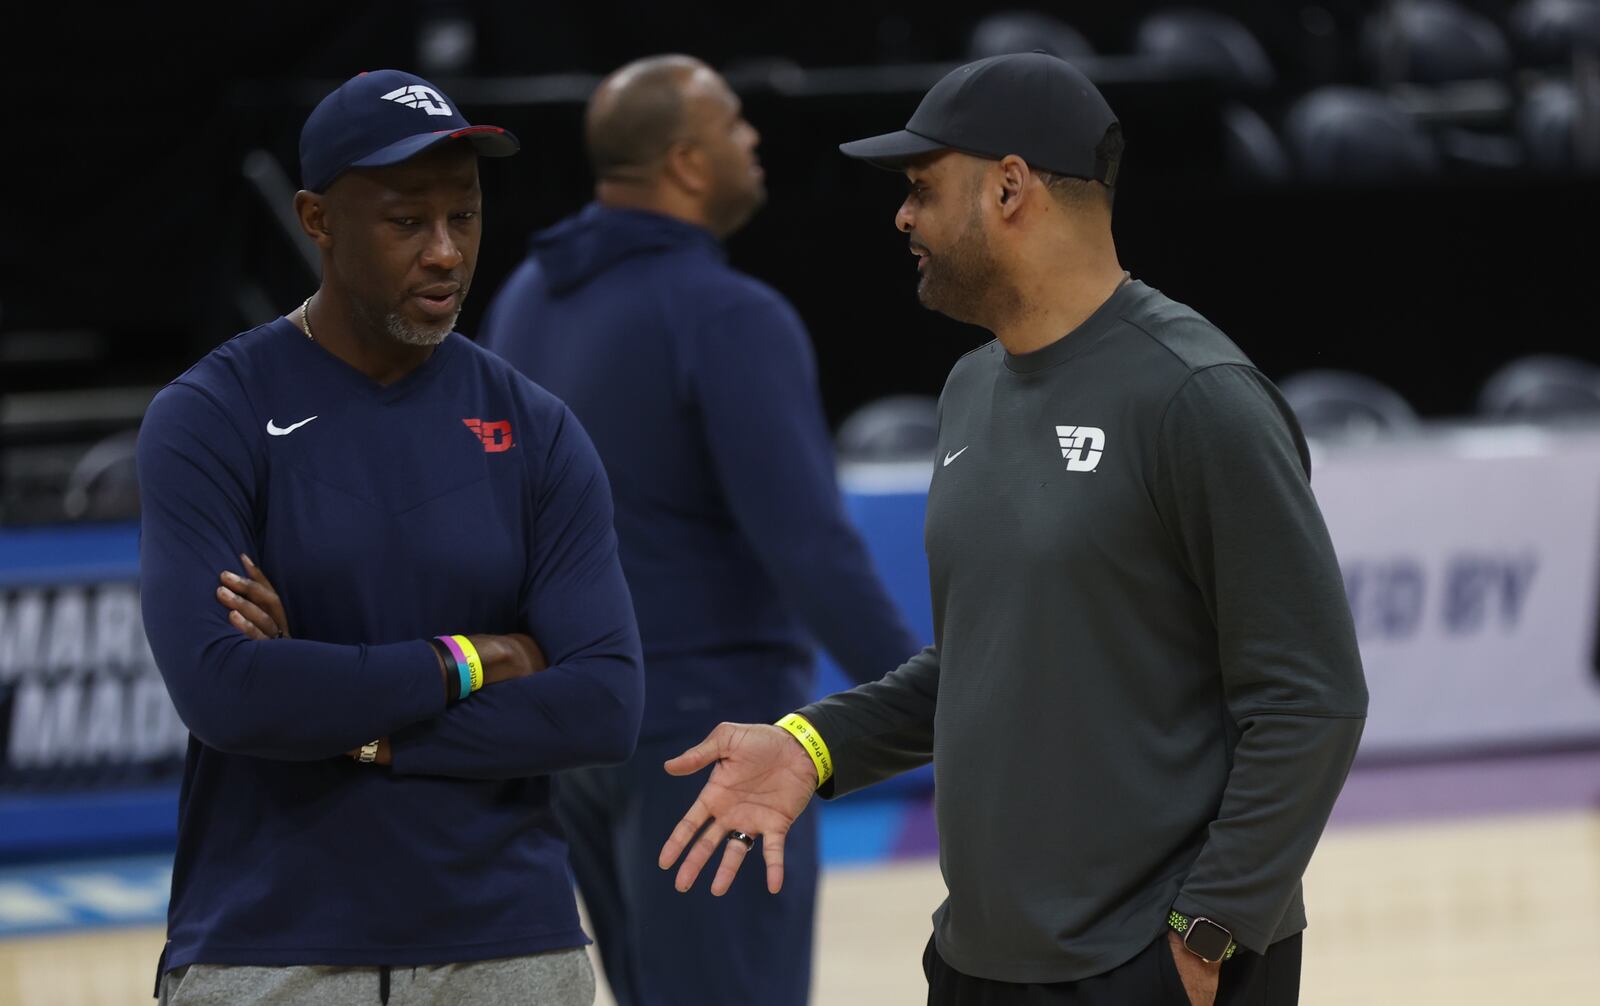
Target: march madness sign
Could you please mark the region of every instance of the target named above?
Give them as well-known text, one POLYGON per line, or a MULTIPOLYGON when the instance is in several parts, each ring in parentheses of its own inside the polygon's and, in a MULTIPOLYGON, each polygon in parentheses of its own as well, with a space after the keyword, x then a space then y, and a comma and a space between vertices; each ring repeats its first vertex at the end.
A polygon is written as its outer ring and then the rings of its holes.
POLYGON ((166 781, 180 775, 188 734, 172 705, 145 638, 136 583, 130 579, 0 587, 0 791, 45 790, 166 781))

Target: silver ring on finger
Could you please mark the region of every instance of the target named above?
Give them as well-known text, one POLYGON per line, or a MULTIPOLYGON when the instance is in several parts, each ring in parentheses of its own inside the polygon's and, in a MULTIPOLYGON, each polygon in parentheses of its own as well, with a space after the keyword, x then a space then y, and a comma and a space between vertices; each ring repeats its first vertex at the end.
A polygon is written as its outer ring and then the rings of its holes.
POLYGON ((736 841, 742 843, 747 850, 753 848, 755 837, 738 830, 732 830, 726 835, 728 841, 736 841))

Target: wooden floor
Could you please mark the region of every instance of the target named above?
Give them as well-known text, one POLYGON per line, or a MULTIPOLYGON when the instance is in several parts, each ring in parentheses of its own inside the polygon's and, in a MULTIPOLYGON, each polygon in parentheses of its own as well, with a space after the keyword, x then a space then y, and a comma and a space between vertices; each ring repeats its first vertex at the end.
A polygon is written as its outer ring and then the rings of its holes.
MULTIPOLYGON (((1308 933, 1301 1002, 1306 1006, 1498 1006, 1508 1002, 1540 1006, 1600 1003, 1600 932, 1591 921, 1600 910, 1600 812, 1573 812, 1474 819, 1457 823, 1351 826, 1329 831, 1305 880, 1312 927, 1308 933)), ((917 1006, 925 995, 918 961, 929 931, 929 915, 943 894, 937 868, 932 861, 828 872, 822 886, 814 1003, 917 1006)), ((0 942, 0 1006, 143 1006, 150 1001, 152 967, 163 936, 159 929, 132 929, 0 942)))

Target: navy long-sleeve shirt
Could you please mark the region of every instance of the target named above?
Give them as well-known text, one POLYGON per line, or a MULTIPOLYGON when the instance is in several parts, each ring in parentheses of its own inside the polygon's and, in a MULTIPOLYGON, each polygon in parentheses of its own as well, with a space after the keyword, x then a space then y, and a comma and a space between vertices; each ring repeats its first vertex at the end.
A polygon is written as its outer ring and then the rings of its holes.
POLYGON ((806 701, 812 677, 811 645, 819 641, 852 679, 875 681, 920 647, 883 588, 840 500, 828 430, 821 410, 809 338, 793 308, 776 291, 730 267, 716 237, 698 227, 657 214, 592 206, 534 238, 530 255, 494 299, 482 334, 486 344, 569 405, 593 438, 613 485, 621 557, 639 619, 650 685, 644 728, 646 736, 700 727, 717 719, 770 719, 806 701))
POLYGON ((635 743, 644 698, 637 629, 617 556, 607 478, 588 438, 562 403, 455 333, 417 369, 393 385, 379 386, 280 319, 225 343, 156 396, 141 428, 138 455, 142 502, 141 589, 147 635, 176 707, 192 734, 184 777, 165 967, 194 963, 366 965, 440 963, 502 957, 582 944, 562 835, 548 808, 548 772, 626 759, 635 743), (551 665, 538 675, 491 685, 448 709, 431 635, 520 632, 539 641, 551 665), (253 642, 232 628, 214 596, 220 570, 238 570, 241 551, 259 562, 281 594, 294 639, 253 642), (357 764, 342 753, 382 735, 392 739, 392 768, 357 764))

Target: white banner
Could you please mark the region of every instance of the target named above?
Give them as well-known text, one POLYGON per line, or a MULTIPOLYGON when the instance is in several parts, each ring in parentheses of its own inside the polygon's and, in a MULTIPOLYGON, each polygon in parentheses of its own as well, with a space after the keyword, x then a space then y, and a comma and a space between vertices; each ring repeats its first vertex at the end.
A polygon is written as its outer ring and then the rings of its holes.
MULTIPOLYGON (((1600 573, 1600 429, 1553 430, 1531 427, 1438 428, 1419 438, 1366 444, 1316 444, 1313 483, 1338 554, 1357 629, 1372 700, 1362 755, 1404 754, 1600 740, 1600 676, 1595 672, 1600 573)), ((841 477, 851 508, 898 601, 907 611, 925 620, 928 581, 920 543, 930 465, 921 462, 845 466, 841 477)), ((823 693, 847 684, 835 670, 823 678, 823 693)))
POLYGON ((1337 550, 1356 622, 1371 698, 1363 755, 1600 739, 1600 679, 1595 672, 1597 565, 1600 560, 1600 431, 1549 431, 1529 427, 1462 430, 1401 442, 1319 449, 1312 480, 1337 550))

